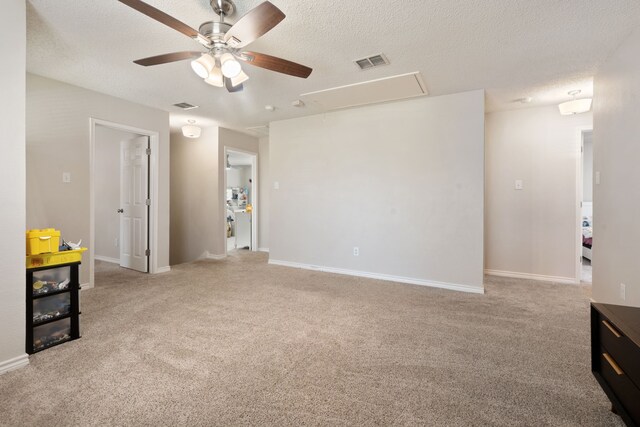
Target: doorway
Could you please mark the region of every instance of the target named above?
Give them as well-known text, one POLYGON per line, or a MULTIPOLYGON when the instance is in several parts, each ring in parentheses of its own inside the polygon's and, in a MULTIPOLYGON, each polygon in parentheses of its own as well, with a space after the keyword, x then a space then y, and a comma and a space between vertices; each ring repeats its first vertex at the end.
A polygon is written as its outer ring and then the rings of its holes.
POLYGON ((157 151, 159 139, 157 133, 91 118, 90 159, 90 238, 89 247, 91 271, 89 287, 94 286, 96 260, 103 266, 106 262, 109 268, 118 268, 122 267, 143 273, 154 273, 157 268, 157 257, 154 253, 157 243, 157 196, 157 151))
POLYGON ((257 247, 257 222, 256 218, 257 208, 257 172, 256 168, 257 160, 257 154, 225 147, 224 156, 225 167, 224 192, 224 207, 225 211, 224 234, 226 239, 225 246, 225 253, 228 254, 237 251, 255 251, 257 247))
POLYGON ((580 252, 579 256, 581 260, 580 281, 588 284, 592 284, 592 259, 593 231, 593 186, 594 182, 593 159, 593 131, 582 131, 581 164, 581 195, 579 227, 580 231, 580 252))

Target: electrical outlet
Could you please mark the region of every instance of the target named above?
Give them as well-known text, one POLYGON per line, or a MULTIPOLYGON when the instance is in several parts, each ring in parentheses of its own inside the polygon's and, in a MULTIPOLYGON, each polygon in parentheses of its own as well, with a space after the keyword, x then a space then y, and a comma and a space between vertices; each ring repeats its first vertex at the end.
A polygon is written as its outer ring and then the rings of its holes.
POLYGON ((626 299, 626 286, 624 283, 620 283, 620 297, 624 302, 626 299))
POLYGON ((516 180, 514 186, 516 190, 522 190, 523 188, 523 181, 521 180, 516 180))
POLYGON ((355 256, 359 256, 359 247, 354 247, 353 250, 353 255, 355 256))
POLYGON ((62 177, 63 184, 64 183, 70 183, 71 181, 71 173, 69 172, 63 172, 62 177))

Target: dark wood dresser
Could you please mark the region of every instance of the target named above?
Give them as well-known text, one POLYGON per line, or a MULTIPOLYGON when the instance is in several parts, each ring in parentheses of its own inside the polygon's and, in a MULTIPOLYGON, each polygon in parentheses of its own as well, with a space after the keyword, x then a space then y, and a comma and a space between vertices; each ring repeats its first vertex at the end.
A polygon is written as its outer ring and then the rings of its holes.
POLYGON ((622 306, 607 304, 591 303, 592 372, 612 403, 612 410, 620 415, 628 426, 640 426, 640 308, 622 306))

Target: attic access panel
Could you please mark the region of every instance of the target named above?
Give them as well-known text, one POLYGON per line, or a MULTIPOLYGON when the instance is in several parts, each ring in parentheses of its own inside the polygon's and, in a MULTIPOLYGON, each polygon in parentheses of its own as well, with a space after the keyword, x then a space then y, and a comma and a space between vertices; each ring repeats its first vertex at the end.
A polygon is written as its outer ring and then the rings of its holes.
POLYGON ((299 97, 306 103, 312 103, 328 110, 332 110, 365 105, 398 100, 428 95, 426 87, 419 72, 405 74, 349 85, 303 94, 299 97))

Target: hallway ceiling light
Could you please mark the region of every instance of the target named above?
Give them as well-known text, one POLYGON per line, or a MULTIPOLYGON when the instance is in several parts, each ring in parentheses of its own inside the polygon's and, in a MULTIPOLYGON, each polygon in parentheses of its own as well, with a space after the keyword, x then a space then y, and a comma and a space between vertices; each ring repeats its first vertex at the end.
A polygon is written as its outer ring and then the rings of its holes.
POLYGON ((576 96, 581 93, 581 90, 575 90, 568 93, 568 94, 573 97, 573 100, 562 103, 558 105, 559 109, 561 115, 571 115, 583 113, 590 111, 592 103, 592 98, 575 99, 576 96))
POLYGON ((182 127, 182 131, 184 136, 190 138, 196 138, 200 137, 201 133, 201 128, 197 126, 195 126, 195 120, 188 120, 189 124, 182 127))

